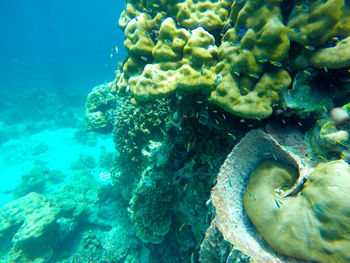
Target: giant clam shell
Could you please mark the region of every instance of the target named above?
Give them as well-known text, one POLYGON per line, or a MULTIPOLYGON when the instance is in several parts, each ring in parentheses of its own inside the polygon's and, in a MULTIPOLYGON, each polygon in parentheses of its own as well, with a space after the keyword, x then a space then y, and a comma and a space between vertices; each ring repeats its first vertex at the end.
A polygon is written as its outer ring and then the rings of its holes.
POLYGON ((302 134, 294 133, 290 133, 283 136, 276 136, 275 138, 261 130, 252 130, 236 145, 225 161, 220 170, 217 180, 217 185, 212 189, 211 198, 216 211, 216 216, 212 221, 222 234, 225 240, 229 241, 233 246, 244 254, 250 257, 252 262, 308 262, 302 260, 289 257, 280 254, 273 250, 266 242, 251 222, 243 207, 243 197, 249 177, 253 170, 263 161, 269 159, 274 159, 280 162, 293 166, 299 170, 299 178, 294 187, 292 187, 291 192, 298 188, 303 182, 315 165, 310 159, 306 158, 308 151, 302 134))

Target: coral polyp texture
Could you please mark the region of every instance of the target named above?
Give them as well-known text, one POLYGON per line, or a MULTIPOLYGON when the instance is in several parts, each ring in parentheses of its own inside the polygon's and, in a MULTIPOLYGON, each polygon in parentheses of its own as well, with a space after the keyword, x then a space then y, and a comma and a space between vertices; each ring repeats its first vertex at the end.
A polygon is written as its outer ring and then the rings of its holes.
POLYGON ((350 257, 350 243, 349 239, 350 221, 349 215, 350 205, 346 198, 350 193, 350 166, 342 160, 338 160, 319 164, 309 176, 308 180, 305 184, 301 193, 297 195, 283 196, 284 188, 292 186, 298 178, 298 174, 296 170, 284 164, 274 161, 266 161, 259 165, 251 175, 244 196, 244 205, 250 218, 266 241, 277 251, 283 254, 307 260, 313 260, 319 262, 347 262, 350 257))
POLYGON ((176 92, 195 92, 205 95, 210 102, 237 116, 253 119, 270 117, 274 108, 284 105, 280 95, 292 84, 290 75, 311 65, 316 68, 339 69, 350 66, 349 40, 350 32, 349 3, 340 0, 318 1, 297 1, 294 5, 276 0, 206 1, 137 1, 126 1, 126 7, 119 21, 119 25, 125 32, 125 45, 128 55, 123 64, 121 77, 118 81, 119 88, 123 90, 131 90, 134 104, 149 101, 176 92))
POLYGON ((125 34, 124 46, 128 54, 120 64, 114 82, 96 87, 88 97, 85 122, 88 129, 104 133, 112 132, 118 154, 111 173, 116 191, 127 201, 129 217, 137 236, 150 249, 149 262, 249 262, 290 262, 346 262, 349 258, 349 233, 348 206, 342 195, 347 196, 350 153, 350 119, 348 99, 350 92, 350 3, 344 0, 300 0, 292 1, 270 0, 125 0, 125 9, 119 18, 119 25, 125 34), (331 187, 340 191, 330 196, 331 187))
POLYGON ((0 221, 1 225, 0 232, 0 238, 3 239, 13 235, 11 241, 13 245, 8 255, 8 262, 47 262, 52 257, 52 248, 50 247, 58 230, 58 226, 56 222, 56 215, 58 214, 59 210, 50 206, 48 200, 43 196, 32 192, 27 195, 9 203, 0 209, 0 221))

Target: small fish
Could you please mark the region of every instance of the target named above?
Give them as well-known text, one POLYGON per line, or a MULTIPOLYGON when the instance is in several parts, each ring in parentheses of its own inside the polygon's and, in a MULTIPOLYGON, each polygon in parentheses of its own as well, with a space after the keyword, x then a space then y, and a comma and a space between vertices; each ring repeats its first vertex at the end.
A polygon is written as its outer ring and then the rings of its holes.
POLYGON ((205 66, 203 64, 201 67, 201 74, 205 74, 204 73, 205 66))
POLYGON ((223 76, 222 74, 218 74, 215 79, 214 81, 214 85, 217 86, 221 83, 223 76))
POLYGON ((185 222, 180 226, 179 231, 180 232, 186 224, 185 222))
POLYGON ((160 129, 164 137, 166 135, 165 131, 161 128, 160 129))
POLYGON ((260 58, 262 59, 258 59, 258 62, 263 63, 267 62, 269 60, 265 58, 260 58))
POLYGON ((203 102, 204 101, 199 101, 201 100, 197 101, 197 104, 202 104, 203 102))
POLYGON ((189 184, 188 182, 184 187, 183 191, 184 190, 185 192, 189 184))
POLYGON ((236 141, 236 138, 232 133, 228 132, 228 135, 232 137, 234 141, 235 139, 236 141))
POLYGON ((328 69, 325 65, 323 68, 325 72, 328 72, 328 69))
POLYGON ((295 33, 301 33, 300 29, 298 28, 292 28, 289 30, 295 33))
POLYGON ((240 75, 241 74, 237 71, 232 72, 239 77, 240 75))
POLYGON ((308 50, 313 51, 315 50, 315 47, 314 46, 307 45, 304 47, 308 50))
POLYGON ((190 263, 194 263, 194 254, 192 251, 190 259, 190 263))
POLYGON ((307 3, 303 4, 297 5, 294 7, 296 7, 296 11, 301 12, 306 12, 310 11, 310 5, 307 3))
POLYGON ((277 161, 277 158, 275 154, 274 153, 272 154, 275 161, 277 161))
POLYGON ((147 57, 143 56, 141 56, 141 59, 146 62, 148 60, 147 57))
POLYGON ((152 6, 156 8, 159 8, 159 4, 155 3, 152 5, 152 6))
POLYGON ((275 61, 270 61, 271 64, 277 67, 282 67, 283 66, 281 62, 275 61))
POLYGON ((147 8, 143 8, 142 10, 147 13, 149 13, 153 10, 147 8))
POLYGON ((172 40, 166 39, 165 42, 167 45, 171 45, 172 42, 170 41, 172 40))
POLYGON ((279 202, 275 199, 274 200, 275 203, 277 208, 280 208, 280 206, 279 202))
POLYGON ((130 214, 134 214, 134 211, 129 207, 128 206, 127 210, 130 214))
POLYGON ((330 40, 337 42, 341 39, 340 38, 339 36, 336 36, 334 37, 330 40))
POLYGON ((210 161, 208 161, 209 166, 212 170, 213 168, 213 167, 210 161))
POLYGON ((310 76, 312 74, 310 70, 305 70, 302 72, 306 75, 310 76))
POLYGON ((249 76, 254 78, 259 79, 260 77, 258 74, 254 73, 250 73, 249 76))
POLYGON ((238 31, 238 36, 241 38, 243 38, 247 31, 247 29, 243 27, 240 27, 238 31))
POLYGON ((226 117, 223 113, 222 115, 224 120, 226 120, 226 117))
POLYGON ((187 152, 188 153, 190 149, 191 144, 189 143, 191 142, 188 142, 186 150, 187 152))
POLYGON ((296 123, 299 124, 297 125, 301 127, 302 125, 302 123, 301 122, 296 123))

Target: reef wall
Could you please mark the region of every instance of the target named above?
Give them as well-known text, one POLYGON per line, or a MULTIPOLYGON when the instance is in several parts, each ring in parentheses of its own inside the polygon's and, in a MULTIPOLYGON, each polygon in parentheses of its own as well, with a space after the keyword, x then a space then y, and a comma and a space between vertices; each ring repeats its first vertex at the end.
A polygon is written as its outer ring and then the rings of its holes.
MULTIPOLYGON (((225 200, 225 187, 220 191, 220 168, 233 146, 252 129, 262 129, 274 137, 269 141, 279 140, 285 143, 297 133, 304 151, 291 147, 283 156, 284 164, 288 154, 298 157, 293 168, 299 170, 299 176, 286 176, 299 187, 291 194, 300 200, 301 193, 311 196, 317 175, 310 175, 313 168, 321 172, 330 169, 331 176, 324 180, 333 182, 338 165, 345 167, 349 156, 349 110, 347 97, 350 91, 350 3, 343 0, 314 1, 252 0, 227 1, 193 0, 160 1, 148 0, 127 0, 119 21, 125 37, 124 45, 128 53, 118 68, 114 82, 94 88, 88 98, 85 122, 88 129, 104 133, 112 132, 118 154, 113 172, 114 186, 129 204, 126 208, 137 235, 146 245, 150 252, 149 262, 265 262, 272 258, 266 252, 277 260, 311 260, 326 262, 320 250, 326 250, 330 256, 339 249, 347 250, 349 244, 345 242, 342 248, 331 248, 333 243, 328 239, 345 240, 349 237, 337 235, 350 223, 344 218, 349 208, 340 197, 332 201, 341 208, 330 211, 334 216, 322 218, 320 212, 309 222, 320 225, 309 232, 299 246, 287 242, 290 235, 286 235, 286 239, 274 237, 270 232, 283 227, 293 232, 293 224, 288 212, 280 214, 282 222, 269 218, 283 205, 285 196, 266 207, 266 211, 254 212, 256 205, 243 196, 250 175, 263 160, 279 158, 274 149, 264 157, 264 138, 250 142, 262 154, 254 159, 236 157, 234 162, 243 167, 254 167, 245 171, 245 179, 236 181, 231 187, 241 190, 236 192, 241 212, 246 215, 246 226, 257 235, 250 236, 252 242, 241 246, 219 222, 223 215, 231 211, 229 206, 223 206, 220 200, 225 200), (330 220, 334 228, 326 239, 323 235, 311 249, 307 244, 316 229, 323 229, 322 220, 330 220), (301 173, 301 163, 308 163, 309 174, 301 173), (210 193, 218 178, 217 184, 210 198, 210 193), (275 222, 269 229, 267 221, 275 222)), ((311 207, 329 211, 323 196, 307 200, 311 207)), ((253 183, 256 194, 265 189, 264 172, 254 172, 260 174, 258 182, 253 183)), ((327 259, 345 263, 349 256, 345 252, 327 259)), ((305 214, 314 216, 315 210, 305 209, 305 214)), ((347 183, 348 174, 345 168, 341 171, 347 183)), ((222 169, 229 173, 231 168, 224 165, 222 169)), ((349 191, 345 183, 343 192, 349 191)), ((291 172, 275 172, 280 175, 291 172)))

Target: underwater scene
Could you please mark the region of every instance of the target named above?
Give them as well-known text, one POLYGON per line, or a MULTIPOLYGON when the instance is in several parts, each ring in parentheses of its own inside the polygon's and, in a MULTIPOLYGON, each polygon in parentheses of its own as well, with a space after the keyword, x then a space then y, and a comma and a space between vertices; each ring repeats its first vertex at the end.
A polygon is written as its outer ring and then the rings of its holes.
POLYGON ((0 262, 37 263, 51 262, 74 263, 265 263, 343 263, 350 261, 350 0, 107 0, 98 2, 93 0, 2 0, 0 4, 0 159, 0 262))

